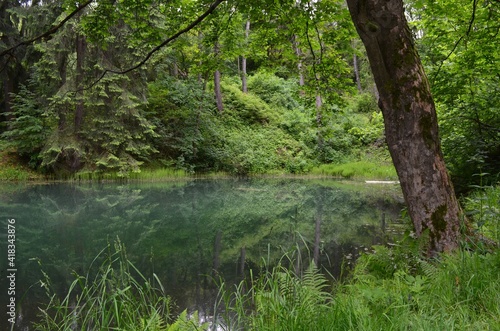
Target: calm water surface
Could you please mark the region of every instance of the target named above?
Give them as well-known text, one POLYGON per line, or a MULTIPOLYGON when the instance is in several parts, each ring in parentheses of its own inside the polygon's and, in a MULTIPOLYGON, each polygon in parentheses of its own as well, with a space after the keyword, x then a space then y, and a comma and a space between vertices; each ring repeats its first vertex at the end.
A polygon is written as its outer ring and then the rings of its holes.
POLYGON ((306 262, 316 258, 322 267, 335 276, 339 275, 341 262, 345 256, 353 256, 371 245, 389 240, 397 225, 400 212, 403 207, 400 189, 394 185, 372 185, 323 179, 258 179, 244 180, 229 179, 225 180, 190 180, 164 183, 92 184, 53 184, 21 186, 4 184, 0 189, 0 213, 2 225, 1 287, 3 308, 7 302, 7 234, 7 219, 16 218, 16 300, 18 304, 18 330, 28 330, 27 326, 36 316, 36 307, 48 299, 39 284, 43 271, 48 274, 56 291, 64 294, 73 279, 72 272, 84 274, 94 258, 101 250, 118 238, 124 243, 129 258, 147 276, 157 274, 181 311, 188 307, 209 315, 216 291, 210 275, 219 274, 229 281, 238 281, 253 268, 257 270, 263 259, 273 261, 285 253, 298 250, 306 262))

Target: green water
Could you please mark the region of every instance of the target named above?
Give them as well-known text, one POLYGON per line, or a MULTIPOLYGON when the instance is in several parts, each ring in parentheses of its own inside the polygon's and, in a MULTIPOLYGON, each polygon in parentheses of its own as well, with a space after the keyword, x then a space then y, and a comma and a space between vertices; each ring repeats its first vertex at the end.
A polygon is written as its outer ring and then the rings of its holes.
MULTIPOLYGON (((7 220, 16 218, 16 296, 21 324, 27 325, 34 317, 35 307, 46 300, 44 292, 37 283, 43 277, 37 258, 57 291, 64 293, 72 280, 72 270, 84 275, 95 256, 118 236, 125 245, 130 258, 146 276, 156 273, 177 303, 178 309, 195 308, 209 314, 216 291, 212 279, 213 275, 221 275, 229 281, 238 281, 252 269, 257 270, 263 259, 273 261, 287 252, 299 251, 305 263, 316 258, 322 267, 335 276, 339 275, 341 262, 347 254, 355 255, 370 245, 383 242, 391 237, 403 206, 399 187, 392 185, 371 185, 322 179, 261 179, 243 180, 230 179, 226 180, 190 180, 164 183, 92 184, 83 185, 55 184, 20 186, 2 186, 0 190, 0 219, 2 223, 2 252, 6 252, 7 220)), ((7 254, 2 254, 2 277, 0 290, 6 293, 7 254)))

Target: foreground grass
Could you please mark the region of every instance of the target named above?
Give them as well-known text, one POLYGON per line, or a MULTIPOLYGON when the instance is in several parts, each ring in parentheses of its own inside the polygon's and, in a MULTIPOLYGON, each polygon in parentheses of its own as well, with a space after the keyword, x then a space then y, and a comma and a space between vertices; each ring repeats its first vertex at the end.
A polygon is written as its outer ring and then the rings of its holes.
POLYGON ((240 284, 235 291, 222 288, 220 303, 226 313, 218 318, 223 319, 226 330, 251 330, 326 330, 423 330, 427 331, 458 330, 500 330, 500 255, 498 251, 491 253, 468 252, 463 250, 451 255, 442 256, 440 260, 428 261, 403 249, 390 250, 384 247, 377 247, 377 252, 360 258, 350 280, 344 283, 338 283, 330 287, 324 275, 311 266, 302 276, 297 276, 292 270, 279 266, 267 272, 253 281, 251 291, 244 291, 244 286, 240 284))
POLYGON ((41 307, 39 315, 40 321, 34 324, 35 330, 39 331, 70 330, 124 330, 133 331, 146 330, 150 331, 207 330, 209 324, 201 323, 196 312, 189 315, 184 311, 176 318, 172 319, 170 312, 172 305, 171 299, 165 294, 163 285, 154 273, 151 279, 147 278, 128 260, 125 248, 118 239, 113 246, 111 244, 97 256, 86 275, 79 275, 75 273, 75 279, 70 286, 66 295, 61 298, 53 292, 50 277, 44 273, 45 279, 40 282, 45 289, 50 300, 46 307, 41 307))
MULTIPOLYGON (((330 284, 322 273, 312 266, 300 274, 282 265, 294 265, 292 260, 271 269, 264 267, 260 276, 251 279, 249 284, 242 282, 233 289, 228 289, 222 282, 218 304, 221 308, 220 319, 227 330, 291 330, 297 331, 316 330, 332 331, 337 330, 421 330, 425 331, 460 330, 500 330, 500 248, 494 250, 467 245, 453 253, 430 260, 422 255, 422 243, 408 235, 394 247, 375 246, 372 253, 361 255, 347 280, 330 284)), ((487 188, 471 196, 466 206, 470 214, 479 215, 476 219, 477 230, 499 235, 500 213, 498 209, 499 186, 487 188)))

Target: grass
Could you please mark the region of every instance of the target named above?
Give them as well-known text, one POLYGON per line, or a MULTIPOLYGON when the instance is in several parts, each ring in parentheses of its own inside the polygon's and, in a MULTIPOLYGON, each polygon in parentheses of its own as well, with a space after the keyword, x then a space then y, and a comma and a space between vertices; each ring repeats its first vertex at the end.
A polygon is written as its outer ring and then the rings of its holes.
POLYGON ((40 283, 45 289, 50 300, 46 307, 41 307, 39 315, 40 319, 34 326, 36 331, 71 330, 115 330, 140 331, 208 330, 208 323, 201 323, 196 312, 189 316, 185 310, 175 320, 171 322, 170 310, 173 304, 170 298, 165 295, 163 286, 155 273, 149 280, 128 260, 125 248, 118 239, 114 244, 114 249, 109 245, 96 257, 86 275, 79 275, 75 273, 75 279, 69 287, 68 293, 61 298, 51 290, 50 279, 48 275, 44 273, 45 278, 40 283))
POLYGON ((485 186, 474 192, 464 200, 468 216, 474 219, 479 231, 483 233, 488 237, 500 242, 500 186, 485 186))
POLYGON ((381 248, 375 253, 363 255, 358 261, 349 281, 330 286, 325 277, 311 266, 300 276, 291 269, 279 266, 251 281, 249 291, 243 283, 229 290, 221 286, 220 302, 225 313, 220 319, 225 330, 256 330, 322 330, 326 331, 345 330, 421 330, 429 331, 454 330, 500 330, 500 253, 471 252, 462 250, 450 255, 442 256, 439 261, 429 261, 418 255, 410 256, 411 252, 402 247, 397 255, 381 248))
POLYGON ((387 180, 395 180, 398 178, 394 167, 392 164, 384 163, 380 163, 369 161, 359 161, 355 162, 351 162, 343 164, 326 164, 316 167, 311 170, 311 174, 321 175, 345 178, 351 179, 352 178, 374 179, 387 180))
POLYGON ((71 179, 79 181, 121 181, 125 180, 148 181, 160 181, 170 179, 185 178, 189 176, 184 170, 169 168, 162 168, 150 169, 146 168, 139 171, 126 173, 114 172, 102 172, 82 171, 75 174, 71 179))
POLYGON ((4 150, 0 152, 0 181, 22 181, 35 180, 42 179, 42 176, 36 173, 27 167, 22 165, 21 164, 16 155, 16 154, 8 150, 4 150))

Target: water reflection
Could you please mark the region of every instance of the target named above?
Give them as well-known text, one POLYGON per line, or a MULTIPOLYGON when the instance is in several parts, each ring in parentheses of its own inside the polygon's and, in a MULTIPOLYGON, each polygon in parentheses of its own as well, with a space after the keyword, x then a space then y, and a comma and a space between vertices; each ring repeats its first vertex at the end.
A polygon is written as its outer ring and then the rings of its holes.
MULTIPOLYGON (((214 286, 211 277, 222 275, 228 282, 240 280, 253 268, 257 268, 263 259, 272 261, 293 250, 300 251, 303 263, 314 262, 335 276, 340 273, 340 262, 346 254, 355 254, 360 247, 366 247, 384 240, 396 220, 402 207, 399 190, 396 186, 374 187, 330 180, 255 179, 251 180, 199 180, 153 184, 95 184, 81 185, 61 184, 39 185, 13 190, 0 190, 1 219, 16 217, 17 225, 18 293, 27 293, 21 308, 25 323, 33 318, 34 306, 46 300, 45 294, 36 282, 43 278, 36 257, 41 262, 43 270, 48 273, 56 290, 64 294, 72 280, 72 270, 83 275, 98 252, 117 237, 126 245, 129 259, 135 263, 144 275, 157 274, 181 310, 187 307, 195 308, 208 314, 213 306, 214 286)), ((5 277, 3 273, 1 288, 6 288, 5 277)))

